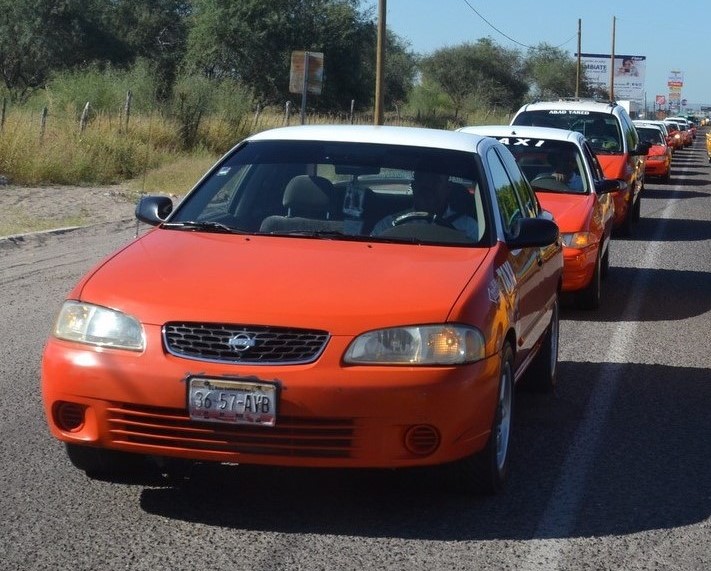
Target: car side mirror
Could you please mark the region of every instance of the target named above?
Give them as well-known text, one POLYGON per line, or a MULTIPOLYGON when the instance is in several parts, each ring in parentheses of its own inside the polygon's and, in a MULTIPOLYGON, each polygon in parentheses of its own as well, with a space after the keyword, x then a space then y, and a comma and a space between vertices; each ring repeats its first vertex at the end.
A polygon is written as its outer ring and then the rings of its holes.
POLYGON ((627 191, 627 183, 622 179, 604 179, 595 182, 595 190, 598 195, 600 195, 618 191, 627 191))
POLYGON ((651 146, 650 143, 646 142, 640 142, 637 146, 637 147, 632 154, 634 155, 638 155, 642 156, 647 155, 648 152, 651 146))
POLYGON ((510 234, 507 238, 506 242, 510 249, 517 249, 527 247, 543 247, 555 243, 559 238, 559 229, 557 225, 554 221, 543 218, 520 218, 512 226, 510 234))
POLYGON ((156 226, 164 222, 173 209, 173 204, 171 198, 164 196, 143 196, 136 205, 135 215, 137 219, 152 226, 156 226))

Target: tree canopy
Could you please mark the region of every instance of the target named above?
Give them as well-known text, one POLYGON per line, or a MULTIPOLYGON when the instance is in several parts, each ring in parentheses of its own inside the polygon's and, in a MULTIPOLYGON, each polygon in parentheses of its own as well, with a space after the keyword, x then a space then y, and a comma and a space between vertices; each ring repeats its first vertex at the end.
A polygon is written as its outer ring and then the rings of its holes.
MULTIPOLYGON (((24 101, 33 91, 45 88, 52 79, 74 72, 129 69, 137 65, 149 68, 155 83, 155 97, 166 101, 178 86, 185 97, 185 77, 196 77, 195 86, 203 79, 221 85, 239 85, 262 104, 280 104, 299 95, 289 94, 289 75, 292 50, 304 50, 324 53, 324 83, 321 95, 310 99, 310 106, 327 111, 347 109, 354 100, 358 109, 372 109, 375 90, 377 23, 372 7, 366 12, 358 0, 105 0, 0 0, 0 91, 24 101)), ((448 106, 447 113, 456 117, 472 108, 486 106, 506 110, 514 110, 525 98, 572 95, 575 90, 575 61, 564 52, 544 44, 525 55, 516 50, 504 48, 488 38, 438 50, 424 58, 412 52, 407 41, 388 30, 386 43, 384 85, 385 106, 390 109, 401 103, 418 100, 430 105, 448 106)))

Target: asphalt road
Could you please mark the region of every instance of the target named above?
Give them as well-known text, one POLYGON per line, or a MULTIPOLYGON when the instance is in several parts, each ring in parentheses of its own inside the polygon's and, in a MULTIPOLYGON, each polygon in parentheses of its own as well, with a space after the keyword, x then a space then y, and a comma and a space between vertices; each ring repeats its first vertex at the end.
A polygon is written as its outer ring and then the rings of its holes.
POLYGON ((133 238, 134 224, 121 223, 0 243, 1 332, 0 355, 0 570, 338 570, 625 569, 711 570, 711 172, 700 135, 694 146, 675 155, 672 183, 661 185, 648 181, 642 205, 642 219, 631 238, 613 240, 610 275, 604 283, 603 307, 595 313, 564 309, 562 316, 559 390, 553 396, 517 395, 512 475, 504 494, 489 499, 448 495, 429 474, 382 472, 247 471, 236 467, 200 467, 186 483, 110 483, 89 480, 69 464, 62 446, 48 435, 39 395, 39 365, 42 348, 62 299, 74 282, 105 254, 133 238))

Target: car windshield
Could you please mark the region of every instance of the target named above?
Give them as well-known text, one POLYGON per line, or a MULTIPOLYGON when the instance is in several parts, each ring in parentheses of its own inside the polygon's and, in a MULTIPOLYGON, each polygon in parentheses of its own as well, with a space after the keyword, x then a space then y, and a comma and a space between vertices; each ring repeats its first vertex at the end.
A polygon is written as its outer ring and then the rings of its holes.
POLYGON ((622 136, 617 120, 613 114, 581 110, 548 109, 546 110, 534 110, 521 112, 513 121, 513 125, 551 127, 561 129, 577 131, 585 135, 594 151, 599 154, 611 154, 623 152, 622 136))
POLYGON ((472 153, 441 149, 362 143, 269 140, 246 142, 215 166, 205 179, 180 204, 163 226, 175 230, 229 231, 265 235, 291 236, 335 240, 365 240, 423 244, 472 246, 480 243, 490 230, 485 199, 479 183, 483 178, 472 153))
MULTIPOLYGON (((583 194, 590 192, 582 155, 575 144, 565 141, 538 139, 526 139, 527 144, 516 144, 521 139, 511 139, 508 147, 516 159, 518 164, 535 190, 541 191, 583 194)), ((498 139, 505 144, 510 140, 504 139, 498 139)))

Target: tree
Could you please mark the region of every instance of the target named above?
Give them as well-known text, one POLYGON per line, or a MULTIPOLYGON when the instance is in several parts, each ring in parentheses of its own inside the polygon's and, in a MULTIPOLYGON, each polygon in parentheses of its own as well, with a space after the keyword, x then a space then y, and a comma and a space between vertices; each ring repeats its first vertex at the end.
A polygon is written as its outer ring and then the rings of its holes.
POLYGON ((528 89, 526 81, 524 64, 519 51, 506 49, 497 45, 490 38, 483 38, 474 43, 466 43, 459 46, 437 50, 430 56, 422 60, 421 68, 424 77, 435 82, 451 98, 455 120, 466 104, 492 106, 513 110, 520 105, 528 89))
POLYGON ((52 71, 67 69, 96 60, 120 60, 128 54, 125 44, 109 29, 102 24, 103 6, 105 2, 95 0, 0 0, 0 74, 7 90, 17 99, 24 99, 30 92, 44 86, 52 71))
MULTIPOLYGON (((231 77, 254 89, 256 96, 265 103, 280 103, 291 97, 288 90, 291 54, 295 50, 322 52, 324 56, 324 83, 321 95, 310 100, 311 104, 324 109, 347 109, 353 99, 360 107, 371 106, 374 92, 376 28, 372 18, 359 10, 360 0, 243 0, 227 3, 220 0, 194 0, 186 59, 187 65, 212 78, 231 77)), ((403 98, 415 74, 414 57, 394 35, 389 35, 390 41, 387 53, 394 65, 402 64, 397 73, 389 74, 385 97, 403 98)))
MULTIPOLYGON (((543 43, 530 50, 526 62, 526 71, 532 82, 530 94, 533 99, 547 99, 565 97, 572 97, 576 94, 577 62, 566 52, 558 48, 543 43)), ((581 69, 579 95, 586 96, 591 94, 591 89, 584 77, 581 69)))
POLYGON ((114 0, 105 4, 104 25, 114 30, 116 35, 123 41, 127 49, 124 59, 132 64, 139 58, 152 62, 155 72, 159 99, 165 99, 169 94, 185 54, 187 37, 187 18, 191 12, 191 3, 186 0, 114 0))

